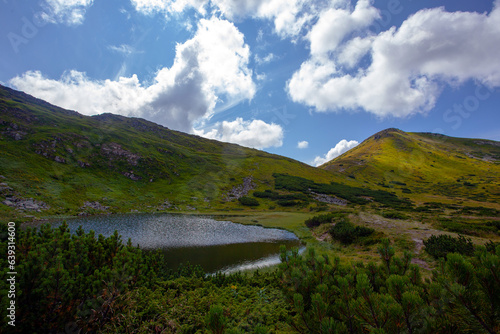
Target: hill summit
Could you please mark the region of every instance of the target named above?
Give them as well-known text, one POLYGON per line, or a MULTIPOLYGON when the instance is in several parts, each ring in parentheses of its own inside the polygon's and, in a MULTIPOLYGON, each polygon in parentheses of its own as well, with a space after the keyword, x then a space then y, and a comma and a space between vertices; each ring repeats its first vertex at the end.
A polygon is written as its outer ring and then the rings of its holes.
POLYGON ((465 199, 474 201, 500 203, 500 142, 481 139, 469 139, 449 137, 444 135, 431 133, 408 133, 397 129, 389 128, 373 135, 354 148, 340 156, 319 167, 337 174, 342 174, 376 187, 391 189, 397 193, 416 199, 427 200, 454 200, 465 199))

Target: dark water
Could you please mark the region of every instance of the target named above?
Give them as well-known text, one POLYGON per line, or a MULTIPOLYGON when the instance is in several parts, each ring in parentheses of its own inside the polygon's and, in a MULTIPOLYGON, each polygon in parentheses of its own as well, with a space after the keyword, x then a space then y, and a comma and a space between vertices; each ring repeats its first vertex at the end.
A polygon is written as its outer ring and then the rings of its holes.
MULTIPOLYGON (((279 249, 282 244, 288 248, 301 246, 298 238, 292 233, 284 230, 263 228, 264 227, 237 224, 227 221, 217 221, 208 217, 164 214, 129 214, 122 215, 87 217, 66 220, 72 233, 81 225, 85 232, 92 230, 98 235, 109 236, 113 234, 116 229, 121 236, 124 243, 130 238, 134 246, 138 244, 142 249, 162 249, 165 253, 168 267, 175 268, 180 264, 188 261, 192 264, 200 264, 207 273, 219 271, 228 272, 263 267, 279 263, 279 249)), ((57 227, 61 222, 51 224, 57 227)))

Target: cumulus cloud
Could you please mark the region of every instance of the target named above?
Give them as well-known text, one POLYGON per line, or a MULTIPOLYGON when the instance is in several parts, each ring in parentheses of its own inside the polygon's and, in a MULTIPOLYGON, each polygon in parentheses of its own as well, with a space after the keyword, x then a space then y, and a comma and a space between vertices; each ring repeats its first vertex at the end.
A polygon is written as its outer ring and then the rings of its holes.
POLYGON ((203 130, 195 130, 195 134, 211 139, 227 142, 239 144, 243 146, 259 149, 270 147, 278 147, 282 146, 284 133, 282 127, 274 123, 269 124, 261 120, 244 121, 242 118, 237 118, 233 121, 225 121, 216 123, 214 128, 206 132, 203 130))
POLYGON ((322 157, 318 156, 314 159, 312 164, 317 167, 341 155, 351 149, 355 147, 360 143, 354 140, 348 141, 344 139, 343 139, 332 148, 322 157))
POLYGON ((331 8, 320 13, 317 23, 312 28, 308 36, 310 42, 311 54, 314 56, 322 56, 331 51, 334 51, 343 40, 355 31, 369 27, 374 20, 379 17, 379 13, 377 9, 372 6, 369 0, 359 0, 354 10, 339 8, 331 8))
POLYGON ((83 23, 86 11, 93 4, 93 0, 46 0, 40 4, 44 10, 40 16, 43 21, 51 23, 62 23, 68 25, 79 25, 83 23))
POLYGON ((96 81, 89 78, 83 73, 76 71, 69 71, 58 80, 46 78, 42 73, 35 71, 27 72, 20 76, 11 79, 10 83, 16 88, 65 108, 76 110, 84 114, 90 115, 108 112, 130 116, 142 117, 172 128, 187 132, 192 131, 194 123, 213 114, 216 104, 232 103, 253 98, 256 89, 252 77, 252 71, 248 69, 250 53, 242 35, 233 24, 225 20, 213 18, 209 20, 203 19, 199 22, 197 32, 193 38, 176 46, 176 55, 172 66, 158 71, 153 83, 146 87, 138 79, 136 75, 127 78, 121 77, 117 80, 96 81))
MULTIPOLYGON (((471 79, 476 80, 490 87, 500 86, 500 63, 497 58, 500 51, 500 1, 496 0, 492 13, 486 14, 471 12, 448 12, 443 8, 437 8, 421 10, 404 21, 399 29, 392 28, 377 35, 371 35, 367 30, 364 36, 360 33, 356 36, 349 37, 349 33, 339 29, 337 21, 320 20, 312 29, 309 36, 311 43, 311 55, 292 76, 287 85, 288 92, 292 100, 313 107, 318 111, 335 111, 345 109, 355 110, 362 109, 381 117, 391 116, 404 117, 417 113, 425 113, 433 108, 445 84, 456 85, 471 79), (354 72, 348 71, 366 55, 370 56, 367 66, 354 72)), ((358 29, 364 26, 354 17, 360 6, 360 0, 352 13, 343 19, 349 27, 358 29)), ((375 13, 364 0, 365 5, 358 16, 374 19, 375 13)), ((324 13, 326 18, 332 18, 335 12, 329 11, 324 13)))
POLYGON ((298 141, 297 148, 301 149, 305 149, 308 148, 309 143, 306 141, 300 141, 299 143, 298 141))
POLYGON ((316 19, 319 12, 325 7, 344 5, 350 1, 346 0, 337 0, 328 2, 320 1, 313 3, 307 0, 201 0, 130 0, 137 11, 147 14, 159 12, 164 14, 168 17, 177 13, 181 13, 188 9, 195 9, 202 15, 216 11, 225 17, 231 20, 245 18, 249 17, 261 19, 267 19, 273 21, 276 33, 283 37, 293 37, 298 35, 303 29, 307 25, 316 19))

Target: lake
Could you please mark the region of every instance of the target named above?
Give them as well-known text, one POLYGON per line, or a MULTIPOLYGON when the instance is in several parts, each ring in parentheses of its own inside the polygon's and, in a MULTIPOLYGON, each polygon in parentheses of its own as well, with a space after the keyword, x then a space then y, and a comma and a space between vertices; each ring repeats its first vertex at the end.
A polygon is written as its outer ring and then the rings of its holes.
MULTIPOLYGON (((236 224, 229 221, 217 221, 209 217, 185 215, 161 214, 125 214, 123 215, 97 216, 67 219, 70 231, 74 232, 81 225, 85 232, 95 231, 96 235, 110 236, 117 230, 125 244, 130 237, 133 246, 138 245, 143 249, 162 249, 166 257, 168 267, 177 268, 180 263, 188 263, 201 265, 208 274, 220 271, 228 273, 240 270, 253 269, 279 264, 279 251, 280 245, 285 245, 289 248, 300 247, 300 242, 294 234, 288 231, 257 226, 236 224)), ((51 226, 58 226, 63 222, 53 222, 51 226)))

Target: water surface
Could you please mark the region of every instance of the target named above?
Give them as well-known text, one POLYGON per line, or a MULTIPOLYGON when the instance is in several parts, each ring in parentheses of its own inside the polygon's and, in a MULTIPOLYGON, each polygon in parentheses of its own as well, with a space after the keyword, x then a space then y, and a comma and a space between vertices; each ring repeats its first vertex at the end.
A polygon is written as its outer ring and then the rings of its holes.
MULTIPOLYGON (((201 265, 206 272, 224 271, 229 272, 267 266, 279 263, 279 248, 283 243, 288 248, 301 246, 299 240, 293 233, 284 230, 237 224, 227 221, 217 221, 208 217, 184 215, 162 214, 127 214, 123 215, 97 216, 85 217, 66 220, 71 232, 75 232, 77 228, 81 225, 85 232, 92 230, 107 237, 112 235, 116 229, 122 237, 124 244, 130 238, 133 245, 138 245, 144 249, 162 249, 165 253, 168 267, 175 268, 181 263, 188 262, 201 265)), ((55 222, 52 226, 59 226, 62 222, 55 222)))

